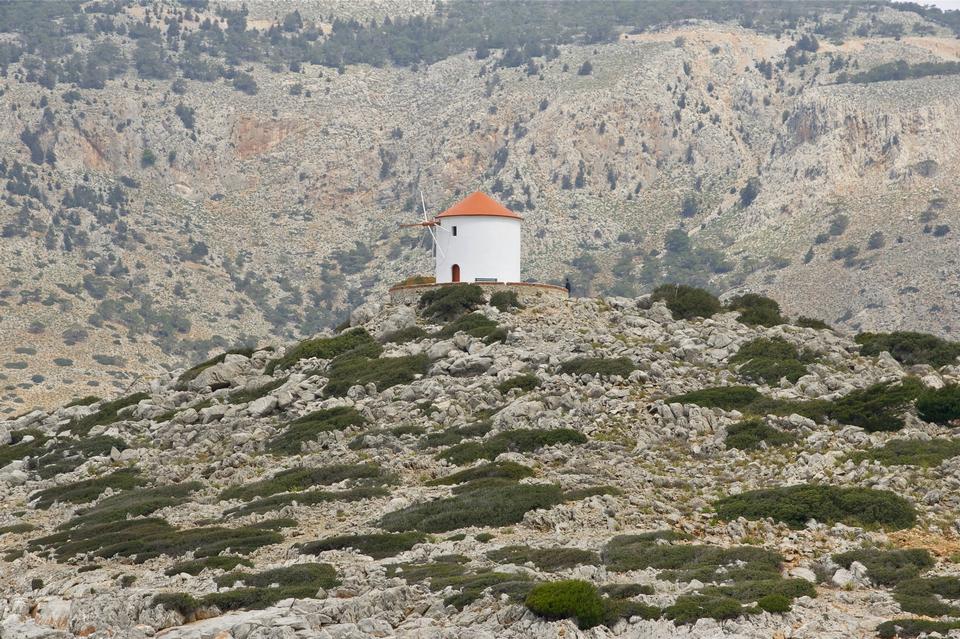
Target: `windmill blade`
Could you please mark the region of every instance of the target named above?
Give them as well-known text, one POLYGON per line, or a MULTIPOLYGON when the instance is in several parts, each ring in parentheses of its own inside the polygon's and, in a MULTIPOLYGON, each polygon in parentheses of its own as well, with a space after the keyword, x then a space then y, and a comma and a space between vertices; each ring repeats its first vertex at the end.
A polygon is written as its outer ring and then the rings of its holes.
POLYGON ((422 209, 422 213, 424 222, 428 221, 427 213, 424 196, 422 189, 420 191, 422 209))
POLYGON ((441 258, 445 259, 445 255, 443 250, 441 249, 435 233, 432 226, 426 226, 427 229, 434 243, 434 245, 438 253, 440 254, 441 258))

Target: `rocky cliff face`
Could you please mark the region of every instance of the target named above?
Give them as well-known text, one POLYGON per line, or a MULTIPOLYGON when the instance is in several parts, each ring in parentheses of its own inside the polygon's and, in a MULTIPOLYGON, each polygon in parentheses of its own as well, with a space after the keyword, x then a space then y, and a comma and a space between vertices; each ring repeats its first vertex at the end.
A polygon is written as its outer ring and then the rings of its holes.
MULTIPOLYGON (((777 296, 791 312, 815 315, 850 331, 907 326, 948 335, 956 316, 957 138, 958 75, 865 84, 836 84, 838 77, 894 60, 953 61, 960 49, 942 28, 886 7, 851 19, 849 36, 832 44, 827 38, 799 65, 788 49, 814 24, 778 38, 738 26, 701 22, 624 36, 618 43, 560 47, 557 57, 540 59, 535 72, 464 53, 415 70, 348 65, 343 72, 308 64, 297 72, 249 64, 259 90, 250 96, 223 82, 183 81, 183 89, 128 73, 99 89, 51 90, 24 80, 28 71, 12 64, 5 83, 0 149, 10 185, 5 199, 0 329, 6 409, 10 414, 80 394, 123 390, 140 375, 152 377, 185 358, 198 359, 210 348, 305 334, 336 323, 351 305, 409 275, 432 270, 424 238, 396 224, 417 219, 420 189, 434 212, 474 189, 484 189, 525 215, 524 277, 556 282, 571 274, 579 293, 637 294, 662 281, 690 281, 730 292, 761 291, 777 296), (903 25, 913 34, 899 39, 852 35, 869 21, 903 25), (22 133, 37 133, 38 148, 56 161, 33 164, 22 133), (691 238, 686 249, 665 250, 665 234, 680 227, 691 238), (592 72, 577 73, 589 60, 592 72)), ((272 20, 277 7, 256 3, 249 27, 272 20)), ((318 18, 344 8, 310 5, 318 18)), ((376 7, 376 11, 419 11, 412 5, 376 7)))
POLYGON ((706 320, 676 321, 662 302, 615 298, 555 301, 503 310, 482 303, 469 320, 442 321, 423 309, 376 299, 355 310, 344 332, 278 348, 230 354, 135 386, 125 399, 40 411, 0 424, 0 551, 0 614, 3 636, 50 638, 114 636, 215 637, 709 637, 721 633, 745 637, 870 637, 880 623, 921 611, 900 582, 932 571, 954 581, 959 473, 950 427, 922 421, 911 404, 888 394, 960 382, 960 365, 904 367, 887 354, 865 358, 848 338, 831 331, 790 326, 750 327, 729 312, 706 320), (546 620, 526 597, 538 583, 577 579, 607 610, 595 629, 581 631, 562 609, 546 620), (797 510, 735 513, 729 501, 747 490, 819 485, 797 510), (862 490, 852 511, 841 504, 817 511, 822 486, 862 490), (751 367, 759 344, 764 355, 797 358, 781 379, 751 367), (840 411, 865 392, 875 393, 871 410, 840 411), (893 460, 888 453, 902 444, 918 448, 893 460), (901 565, 892 577, 886 562, 901 565))

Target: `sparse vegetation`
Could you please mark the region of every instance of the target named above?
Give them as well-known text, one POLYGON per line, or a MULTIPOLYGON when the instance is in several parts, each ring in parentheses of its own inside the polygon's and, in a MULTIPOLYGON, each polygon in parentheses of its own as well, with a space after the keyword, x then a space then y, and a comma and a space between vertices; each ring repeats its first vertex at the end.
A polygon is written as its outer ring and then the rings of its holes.
POLYGON ((364 328, 355 328, 334 337, 323 337, 303 341, 291 348, 281 357, 271 360, 265 369, 265 373, 271 375, 277 370, 288 368, 300 360, 309 358, 332 359, 349 351, 370 345, 379 346, 364 328))
POLYGON ((532 564, 542 571, 552 572, 581 565, 597 565, 601 562, 599 556, 594 552, 580 549, 560 547, 554 548, 532 548, 525 546, 514 545, 487 552, 486 556, 490 559, 499 563, 509 563, 517 565, 532 564))
POLYGON ((411 549, 416 545, 422 543, 427 539, 425 534, 417 532, 401 532, 397 533, 377 533, 361 535, 342 535, 304 544, 301 548, 301 553, 314 555, 331 550, 340 550, 352 548, 375 559, 381 559, 394 556, 411 549))
POLYGON ((600 358, 578 357, 562 363, 559 370, 563 373, 573 375, 618 376, 625 378, 638 367, 628 358, 600 358))
POLYGON ((929 552, 925 549, 900 549, 892 550, 864 549, 833 555, 833 561, 847 569, 854 562, 859 562, 867 568, 867 575, 874 584, 886 586, 893 586, 907 579, 912 579, 932 567, 935 563, 929 552))
POLYGON ((795 528, 802 528, 810 519, 829 524, 840 522, 848 525, 895 530, 912 527, 916 522, 916 513, 912 505, 902 497, 888 491, 853 487, 840 487, 812 484, 802 484, 793 486, 749 491, 721 499, 716 504, 718 516, 727 521, 741 516, 750 519, 773 518, 795 528))
POLYGON ((947 459, 960 455, 960 439, 935 438, 926 440, 916 439, 897 439, 889 441, 884 446, 850 454, 850 458, 856 463, 866 460, 877 461, 886 466, 907 465, 913 465, 923 467, 935 467, 947 459))
POLYGON ((321 433, 344 430, 349 427, 363 424, 365 420, 353 407, 338 407, 315 411, 289 422, 285 430, 266 442, 266 450, 275 454, 292 455, 300 453, 303 443, 312 439, 321 433))
POLYGON ((474 284, 454 284, 430 290, 421 295, 419 305, 423 317, 444 321, 450 321, 465 314, 470 312, 484 303, 485 299, 482 288, 474 284))
POLYGON ((796 437, 768 425, 761 419, 755 418, 738 422, 728 427, 725 442, 726 448, 736 448, 742 450, 753 450, 761 447, 761 443, 772 447, 786 445, 796 441, 796 437))
POLYGON ((602 623, 605 617, 604 603, 595 585, 579 580, 565 580, 535 585, 527 597, 524 604, 533 612, 548 619, 573 618, 580 629, 588 629, 602 623))
POLYGON ((382 391, 398 384, 407 384, 428 371, 430 360, 424 353, 419 355, 371 359, 362 355, 352 356, 343 356, 331 362, 328 372, 329 379, 323 393, 328 396, 344 396, 352 386, 374 383, 378 391, 382 391))
POLYGON ((481 442, 471 442, 456 444, 437 456, 458 465, 463 465, 481 459, 493 460, 499 455, 506 452, 531 452, 546 446, 565 444, 585 444, 588 438, 573 429, 560 428, 562 429, 517 429, 502 432, 481 442))
POLYGON ((74 419, 66 426, 65 430, 69 430, 73 435, 82 436, 89 434, 90 430, 95 427, 112 423, 121 419, 119 412, 128 407, 133 406, 150 397, 148 393, 141 392, 126 397, 104 403, 100 406, 98 411, 85 417, 74 419))
POLYGON ((244 499, 245 500, 272 495, 277 493, 303 490, 317 486, 334 484, 346 480, 358 480, 368 484, 380 484, 393 478, 380 467, 374 464, 338 464, 326 466, 293 468, 279 472, 268 479, 234 486, 221 491, 220 500, 244 499))
POLYGON ((756 383, 777 384, 783 377, 794 383, 807 373, 806 364, 814 359, 814 355, 807 353, 801 354, 794 346, 782 338, 758 338, 744 344, 730 360, 731 364, 741 363, 738 371, 741 376, 756 383))
POLYGON ((941 424, 945 426, 955 424, 960 418, 960 385, 954 384, 949 384, 940 389, 926 389, 922 391, 916 401, 916 406, 919 417, 925 421, 941 424))
POLYGON ((938 367, 957 362, 957 358, 960 354, 960 343, 948 341, 926 333, 910 332, 895 332, 891 333, 860 333, 854 340, 861 345, 861 354, 875 356, 884 351, 888 352, 898 361, 905 365, 926 364, 938 367))
POLYGON ((787 323, 780 313, 779 304, 774 300, 758 294, 749 293, 731 298, 727 304, 727 309, 731 311, 739 311, 738 321, 748 325, 771 326, 787 323))
POLYGON ((498 291, 491 294, 489 304, 502 312, 507 312, 516 309, 522 308, 517 295, 516 291, 510 290, 498 291))
POLYGON ((539 387, 540 383, 539 379, 535 375, 527 373, 515 376, 499 383, 497 387, 500 393, 505 395, 511 390, 516 388, 524 392, 529 392, 539 387))
POLYGON ((518 480, 535 475, 533 469, 514 462, 492 462, 482 464, 427 482, 427 485, 452 485, 465 483, 481 479, 496 478, 518 480))
POLYGON ((722 306, 718 298, 707 291, 699 288, 675 284, 666 284, 654 289, 651 300, 656 301, 664 301, 675 319, 709 318, 721 310, 722 306))
POLYGON ((548 508, 563 501, 561 489, 554 485, 526 485, 501 480, 496 482, 482 481, 462 485, 458 493, 451 497, 413 505, 384 515, 380 523, 384 529, 395 532, 414 530, 430 533, 444 532, 471 526, 495 527, 518 523, 527 511, 540 508, 548 508))

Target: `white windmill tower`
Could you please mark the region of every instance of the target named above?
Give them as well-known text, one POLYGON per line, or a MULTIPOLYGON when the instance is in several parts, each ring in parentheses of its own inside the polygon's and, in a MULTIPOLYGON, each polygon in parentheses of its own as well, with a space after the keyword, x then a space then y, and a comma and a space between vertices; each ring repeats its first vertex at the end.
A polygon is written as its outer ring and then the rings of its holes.
POLYGON ((435 275, 437 283, 478 282, 521 283, 521 225, 522 217, 503 206, 482 192, 475 192, 433 218, 428 218, 424 200, 421 192, 423 220, 416 224, 400 225, 404 227, 420 226, 427 229, 433 239, 435 248, 435 275))

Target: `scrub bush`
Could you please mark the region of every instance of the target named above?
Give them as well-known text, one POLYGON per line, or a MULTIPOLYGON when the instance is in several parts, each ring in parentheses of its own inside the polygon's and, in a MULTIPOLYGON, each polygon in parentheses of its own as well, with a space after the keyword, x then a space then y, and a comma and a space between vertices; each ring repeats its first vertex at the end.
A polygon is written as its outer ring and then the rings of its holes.
POLYGON ((856 336, 855 341, 861 345, 861 354, 875 356, 884 351, 888 352, 898 361, 906 365, 927 364, 938 367, 954 363, 960 354, 960 343, 948 341, 930 334, 915 332, 895 332, 891 333, 862 333, 856 336))
POLYGON ((363 327, 357 327, 333 337, 324 337, 305 340, 292 347, 281 357, 272 360, 266 365, 265 373, 271 375, 278 369, 288 368, 300 360, 309 358, 332 359, 337 356, 362 346, 377 345, 375 341, 363 327))
POLYGON ((892 586, 902 581, 916 577, 921 573, 933 567, 935 563, 929 552, 925 549, 908 549, 894 550, 862 549, 833 555, 833 561, 845 568, 849 568, 853 562, 859 562, 867 568, 867 575, 875 584, 885 586, 892 586))
POLYGON ((531 452, 547 446, 569 443, 574 444, 584 444, 588 440, 584 435, 571 429, 563 428, 546 430, 540 429, 518 429, 501 432, 491 438, 478 442, 468 442, 455 445, 439 454, 438 458, 447 460, 456 465, 463 465, 481 459, 492 460, 504 452, 531 452))
POLYGON ((826 485, 803 484, 792 486, 750 491, 724 498, 718 501, 716 505, 718 516, 727 521, 741 516, 753 520, 769 517, 785 523, 794 528, 802 528, 810 519, 829 524, 840 522, 848 525, 895 530, 912 527, 916 522, 916 513, 912 505, 902 497, 887 491, 862 488, 844 488, 826 485))
POLYGON ((580 629, 589 629, 602 623, 605 615, 604 602, 595 586, 587 582, 579 580, 566 580, 535 585, 526 597, 525 606, 536 614, 549 619, 558 619, 573 618, 580 629))
POLYGON ((397 533, 378 533, 362 535, 347 535, 337 536, 304 544, 300 549, 303 554, 315 555, 325 551, 353 548, 364 554, 376 559, 381 559, 394 556, 426 541, 426 535, 418 532, 401 532, 397 533))
POLYGON ((797 440, 794 435, 781 431, 766 424, 762 419, 756 418, 742 421, 728 427, 725 439, 725 444, 728 449, 735 448, 742 450, 753 450, 760 447, 762 441, 769 446, 780 446, 792 443, 797 440))
POLYGON ((659 287, 654 290, 651 297, 652 301, 664 301, 676 320, 684 319, 689 320, 697 317, 708 318, 714 315, 722 309, 722 305, 717 297, 703 289, 681 285, 667 284, 659 287))
POLYGON ((422 294, 418 305, 424 317, 445 321, 451 320, 484 304, 485 300, 482 288, 475 284, 454 284, 430 290, 422 294))
POLYGON ((924 421, 947 425, 960 420, 960 385, 951 384, 939 389, 927 389, 921 392, 916 402, 916 407, 919 415, 924 421))
POLYGON ((592 375, 609 376, 617 375, 626 378, 638 367, 628 358, 596 358, 580 357, 563 362, 560 367, 560 372, 573 375, 581 375, 588 374, 592 375))

